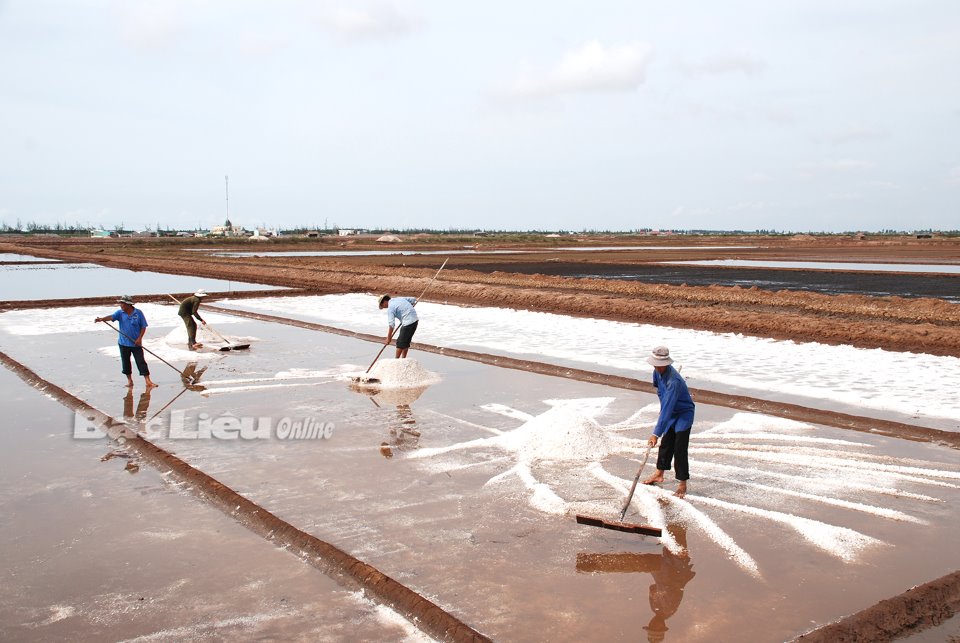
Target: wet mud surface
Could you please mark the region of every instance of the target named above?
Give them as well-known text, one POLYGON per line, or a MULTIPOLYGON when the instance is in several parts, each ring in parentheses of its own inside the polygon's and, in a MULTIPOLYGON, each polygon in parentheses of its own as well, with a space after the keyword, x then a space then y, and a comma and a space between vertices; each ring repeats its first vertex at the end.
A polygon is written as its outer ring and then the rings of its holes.
MULTIPOLYGON (((21 359, 30 359, 42 348, 68 347, 90 366, 79 374, 64 356, 36 361, 38 373, 114 416, 183 413, 187 417, 311 417, 334 424, 331 437, 317 440, 178 440, 162 434, 150 439, 258 506, 311 535, 334 544, 440 604, 495 640, 608 638, 616 641, 663 634, 667 640, 730 640, 742 633, 743 622, 757 623, 761 640, 783 640, 809 628, 810 621, 829 622, 936 576, 943 565, 960 565, 943 546, 957 525, 955 488, 904 482, 911 491, 937 500, 899 499, 894 495, 849 490, 840 496, 899 512, 930 524, 918 529, 914 524, 749 487, 738 488, 736 477, 703 467, 725 465, 772 475, 797 475, 809 485, 820 476, 807 475, 821 450, 801 450, 784 470, 756 458, 760 446, 746 436, 725 446, 726 454, 702 452, 689 506, 705 511, 755 563, 757 575, 669 495, 673 484, 643 489, 633 521, 661 506, 671 518, 665 531, 678 545, 576 525, 571 516, 538 508, 523 475, 500 477, 522 461, 503 442, 434 452, 508 434, 551 407, 543 400, 610 400, 585 404, 603 410, 598 417, 618 437, 643 439, 649 428, 630 429, 630 420, 648 427, 654 395, 418 352, 423 367, 442 375, 442 382, 408 395, 379 387, 359 392, 337 377, 346 369, 364 370, 377 344, 308 329, 248 320, 231 326, 232 335, 257 337, 249 354, 211 356, 198 387, 179 396, 179 380, 173 371, 154 363, 159 388, 142 410, 140 384, 128 402, 113 358, 97 352, 105 338, 89 333, 0 339, 0 347, 21 359), (822 523, 833 523, 881 541, 848 560, 806 540, 822 523), (791 530, 762 512, 775 511, 818 521, 791 530), (760 514, 747 514, 709 503, 711 499, 749 505, 760 514)), ((597 463, 617 479, 612 486, 593 476, 588 461, 530 461, 528 473, 583 513, 613 516, 635 471, 637 452, 609 450, 597 463)), ((883 460, 946 469, 955 458, 935 445, 816 426, 802 432, 819 438, 866 443, 883 460)), ((698 418, 704 431, 732 421, 735 411, 702 404, 698 418)), ((105 462, 124 474, 122 457, 105 462)))
POLYGON ((907 299, 934 298, 960 304, 960 276, 923 274, 851 272, 795 269, 787 270, 781 269, 613 264, 592 262, 588 264, 560 262, 535 264, 498 262, 472 265, 470 269, 485 273, 500 272, 580 278, 638 281, 651 284, 699 286, 726 286, 755 287, 768 291, 791 290, 831 295, 842 294, 903 297, 907 299))

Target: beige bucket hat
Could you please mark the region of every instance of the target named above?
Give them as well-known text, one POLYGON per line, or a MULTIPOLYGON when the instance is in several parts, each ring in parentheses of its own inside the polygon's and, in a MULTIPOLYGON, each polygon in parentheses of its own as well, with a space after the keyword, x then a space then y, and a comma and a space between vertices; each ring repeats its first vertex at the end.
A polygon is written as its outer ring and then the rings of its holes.
POLYGON ((651 365, 656 367, 659 366, 666 366, 672 364, 674 360, 670 356, 668 347, 664 346, 660 346, 653 348, 646 361, 651 365))

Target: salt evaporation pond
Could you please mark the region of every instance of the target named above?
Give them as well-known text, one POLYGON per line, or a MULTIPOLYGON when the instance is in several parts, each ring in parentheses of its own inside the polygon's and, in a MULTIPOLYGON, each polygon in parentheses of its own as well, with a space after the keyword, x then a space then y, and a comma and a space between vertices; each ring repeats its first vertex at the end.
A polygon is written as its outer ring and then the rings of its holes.
POLYGON ((112 296, 126 294, 136 295, 184 292, 203 288, 209 292, 236 292, 256 290, 283 290, 281 287, 251 283, 149 272, 140 272, 99 266, 94 264, 73 264, 51 265, 6 265, 0 266, 0 301, 19 301, 112 296))
MULTIPOLYGON (((785 640, 815 624, 833 620, 956 567, 958 553, 947 545, 957 528, 958 469, 952 454, 938 446, 811 425, 700 405, 690 451, 694 468, 688 500, 673 499, 673 482, 637 489, 629 518, 665 527, 663 539, 644 538, 577 525, 572 514, 617 516, 659 408, 655 395, 545 376, 419 352, 404 365, 385 359, 381 374, 403 369, 400 379, 419 386, 430 372, 441 377, 415 399, 390 401, 352 389, 338 376, 367 368, 379 344, 276 323, 237 319, 230 334, 259 337, 248 352, 215 355, 196 387, 183 391, 172 368, 150 361, 160 387, 147 393, 138 380, 131 396, 114 356, 101 353, 116 337, 89 321, 91 312, 60 308, 47 316, 69 321, 56 331, 27 334, 16 311, 1 314, 0 349, 99 409, 138 427, 164 448, 298 528, 333 543, 442 605, 495 640, 633 640, 651 624, 669 628, 671 640, 736 640, 747 623, 756 640, 785 640), (209 421, 266 420, 275 430, 263 439, 202 438, 170 433, 175 416, 192 430, 209 421), (312 439, 286 440, 277 430, 281 422, 310 419, 331 428, 312 439), (671 600, 678 614, 658 614, 648 595, 671 600), (149 429, 146 419, 156 414, 161 423, 149 429)), ((101 465, 141 489, 146 468, 131 479, 118 461, 101 465)), ((96 459, 80 451, 87 440, 67 440, 85 462, 96 459)), ((150 318, 162 319, 159 307, 146 310, 150 318)), ((172 363, 186 367, 186 354, 172 363)))
POLYGON ((0 253, 0 262, 49 262, 47 261, 56 262, 60 260, 48 259, 41 257, 37 257, 29 255, 10 253, 0 253))
MULTIPOLYGON (((422 321, 415 341, 453 348, 485 352, 649 380, 651 369, 643 360, 650 347, 666 344, 684 365, 683 374, 692 387, 802 404, 811 407, 889 419, 956 431, 960 428, 960 358, 768 339, 729 333, 718 333, 491 307, 466 307, 424 302, 417 305, 422 321)), ((260 298, 221 302, 225 307, 261 312, 378 335, 383 333, 386 320, 371 294, 260 298)))

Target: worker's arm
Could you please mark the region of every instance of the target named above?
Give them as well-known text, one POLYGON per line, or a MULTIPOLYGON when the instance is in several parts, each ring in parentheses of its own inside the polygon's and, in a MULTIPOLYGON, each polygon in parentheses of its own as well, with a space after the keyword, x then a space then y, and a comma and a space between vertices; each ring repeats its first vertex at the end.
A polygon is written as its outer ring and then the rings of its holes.
POLYGON ((679 392, 679 388, 672 377, 665 383, 663 396, 661 399, 661 408, 657 423, 653 432, 653 437, 661 437, 666 430, 669 423, 673 416, 679 392))
POLYGON ((396 329, 392 326, 391 325, 388 329, 387 335, 386 337, 385 344, 388 345, 391 343, 395 330, 396 329))

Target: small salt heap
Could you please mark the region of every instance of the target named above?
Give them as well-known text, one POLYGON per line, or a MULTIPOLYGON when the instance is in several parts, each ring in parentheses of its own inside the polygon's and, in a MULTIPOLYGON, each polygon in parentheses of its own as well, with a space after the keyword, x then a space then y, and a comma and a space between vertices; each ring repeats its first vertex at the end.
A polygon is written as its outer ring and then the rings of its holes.
POLYGON ((598 423, 570 408, 558 406, 532 419, 517 429, 503 436, 504 446, 517 452, 521 459, 528 462, 540 460, 598 460, 610 454, 612 445, 604 430, 598 423))
POLYGON ((391 359, 380 361, 374 366, 369 375, 379 380, 378 387, 383 388, 415 388, 426 387, 440 381, 440 377, 436 374, 425 369, 416 359, 391 359))

